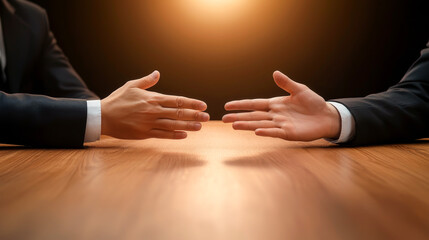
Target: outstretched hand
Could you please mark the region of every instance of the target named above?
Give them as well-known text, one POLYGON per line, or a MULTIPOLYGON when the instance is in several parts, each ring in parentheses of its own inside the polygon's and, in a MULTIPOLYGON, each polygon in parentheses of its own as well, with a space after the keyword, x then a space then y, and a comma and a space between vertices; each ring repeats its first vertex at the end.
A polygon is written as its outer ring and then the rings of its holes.
POLYGON ((341 126, 340 115, 332 105, 328 103, 320 96, 306 86, 302 84, 295 82, 277 70, 273 75, 275 81, 278 86, 290 94, 289 96, 277 97, 269 99, 258 99, 233 101, 229 102, 225 105, 225 109, 229 111, 235 110, 248 111, 251 112, 236 113, 228 114, 223 117, 223 122, 228 123, 233 122, 233 128, 237 130, 246 130, 255 131, 256 135, 270 137, 283 138, 281 139, 296 141, 310 141, 322 138, 330 138, 334 139, 339 137, 341 126))
POLYGON ((127 82, 126 84, 101 101, 102 121, 102 125, 101 134, 123 139, 140 139, 153 138, 182 139, 187 137, 186 131, 196 131, 200 130, 202 126, 200 122, 205 122, 209 120, 209 114, 204 112, 207 108, 207 104, 201 101, 184 97, 166 95, 145 90, 155 85, 159 81, 160 73, 156 71, 150 75, 140 79, 127 82))

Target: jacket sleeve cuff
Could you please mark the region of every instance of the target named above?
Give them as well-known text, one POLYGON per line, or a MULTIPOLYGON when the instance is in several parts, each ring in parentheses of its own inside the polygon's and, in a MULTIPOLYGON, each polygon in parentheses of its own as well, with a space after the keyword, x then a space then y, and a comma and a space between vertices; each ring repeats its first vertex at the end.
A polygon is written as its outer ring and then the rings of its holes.
POLYGON ((326 139, 326 140, 337 144, 344 143, 348 142, 352 140, 355 134, 355 121, 350 111, 344 105, 337 102, 327 102, 336 108, 341 117, 341 128, 340 137, 337 139, 326 139))
POLYGON ((87 119, 84 142, 92 142, 96 141, 100 139, 101 131, 101 101, 99 100, 91 100, 87 101, 87 119))

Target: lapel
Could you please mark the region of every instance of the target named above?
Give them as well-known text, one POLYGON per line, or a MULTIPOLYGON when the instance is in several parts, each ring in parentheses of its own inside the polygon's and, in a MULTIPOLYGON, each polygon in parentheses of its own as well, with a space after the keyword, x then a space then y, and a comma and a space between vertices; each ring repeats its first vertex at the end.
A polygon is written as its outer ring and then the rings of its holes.
POLYGON ((0 7, 3 32, 6 54, 6 74, 10 87, 11 92, 18 92, 20 88, 21 82, 24 76, 26 65, 26 61, 28 50, 30 46, 29 42, 32 38, 31 29, 18 15, 17 17, 15 9, 7 0, 0 0, 3 6, 0 7))

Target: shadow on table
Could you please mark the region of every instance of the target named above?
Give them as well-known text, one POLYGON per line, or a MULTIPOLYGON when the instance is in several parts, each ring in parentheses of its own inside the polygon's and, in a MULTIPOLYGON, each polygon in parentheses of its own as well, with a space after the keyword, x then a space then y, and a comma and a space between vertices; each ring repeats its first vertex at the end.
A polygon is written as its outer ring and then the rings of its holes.
POLYGON ((154 170, 161 171, 171 171, 176 169, 201 167, 207 164, 207 162, 196 157, 196 156, 188 154, 182 153, 159 153, 161 154, 154 170))
POLYGON ((119 148, 110 147, 108 148, 92 148, 92 159, 95 159, 103 164, 106 168, 119 166, 121 165, 129 167, 133 167, 148 171, 171 171, 176 169, 198 167, 204 166, 207 162, 202 160, 195 155, 179 152, 173 152, 163 151, 156 148, 127 148, 117 147, 119 148))
POLYGON ((224 161, 225 165, 233 167, 242 167, 265 168, 291 167, 300 166, 309 161, 325 161, 330 162, 330 164, 342 165, 350 160, 350 150, 333 145, 329 146, 322 144, 318 145, 314 145, 314 142, 307 145, 285 146, 284 148, 280 147, 273 148, 269 151, 267 151, 257 154, 238 157, 224 161))
POLYGON ((269 151, 255 155, 246 156, 234 158, 227 160, 223 162, 225 165, 233 167, 241 167, 262 168, 276 168, 280 166, 278 165, 283 165, 304 160, 303 157, 306 151, 306 150, 298 148, 289 148, 285 149, 269 151))

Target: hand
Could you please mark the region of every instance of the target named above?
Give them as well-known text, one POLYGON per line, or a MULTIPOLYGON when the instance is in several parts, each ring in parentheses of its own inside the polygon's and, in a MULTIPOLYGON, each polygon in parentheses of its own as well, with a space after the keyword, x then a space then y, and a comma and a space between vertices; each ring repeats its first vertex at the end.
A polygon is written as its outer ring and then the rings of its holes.
POLYGON ((197 131, 201 129, 201 122, 205 122, 209 120, 209 114, 201 111, 207 110, 207 105, 201 101, 182 97, 165 95, 145 90, 155 85, 159 81, 160 73, 156 71, 151 74, 141 79, 130 81, 101 101, 102 121, 102 127, 101 134, 123 139, 139 139, 154 138, 177 139, 182 139, 187 137, 186 131, 197 131))
POLYGON ((339 137, 341 125, 340 116, 336 109, 330 104, 325 102, 323 98, 304 85, 293 81, 285 75, 277 70, 273 75, 275 81, 278 86, 290 94, 290 96, 278 97, 267 99, 244 100, 228 102, 225 106, 225 110, 247 110, 252 112, 228 114, 222 118, 225 123, 233 122, 233 128, 237 130, 248 130, 255 131, 256 135, 263 136, 281 138, 286 140, 301 141, 310 141, 322 138, 330 138, 335 139, 339 137))

